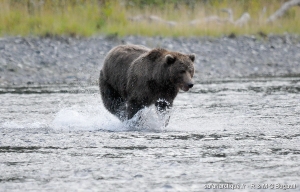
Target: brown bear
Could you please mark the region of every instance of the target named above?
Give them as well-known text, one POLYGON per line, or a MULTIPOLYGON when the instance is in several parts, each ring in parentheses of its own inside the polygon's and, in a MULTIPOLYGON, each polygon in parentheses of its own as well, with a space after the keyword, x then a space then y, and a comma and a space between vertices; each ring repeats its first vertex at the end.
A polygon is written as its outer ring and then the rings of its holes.
POLYGON ((121 120, 131 119, 140 109, 154 104, 159 112, 163 113, 172 106, 174 100, 180 89, 186 91, 193 87, 193 83, 192 78, 194 74, 194 65, 195 55, 169 51, 161 48, 150 49, 146 47, 138 45, 121 45, 112 49, 107 55, 102 68, 100 72, 99 83, 101 95, 104 105, 111 113, 115 115, 121 120))

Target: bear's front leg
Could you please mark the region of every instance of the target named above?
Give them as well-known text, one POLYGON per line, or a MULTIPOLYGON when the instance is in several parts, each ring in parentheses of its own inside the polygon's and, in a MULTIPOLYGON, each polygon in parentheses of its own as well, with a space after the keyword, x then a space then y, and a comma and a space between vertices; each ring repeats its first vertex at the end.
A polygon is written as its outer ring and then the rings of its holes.
POLYGON ((171 108, 172 107, 172 103, 169 102, 163 99, 160 99, 156 101, 155 105, 158 112, 162 113, 166 112, 166 110, 171 108))
POLYGON ((155 104, 157 111, 161 117, 161 118, 165 118, 166 115, 168 115, 168 116, 165 121, 165 126, 164 124, 165 128, 168 124, 170 119, 170 117, 168 114, 168 111, 166 111, 172 107, 172 102, 169 102, 165 100, 161 99, 159 99, 155 104))

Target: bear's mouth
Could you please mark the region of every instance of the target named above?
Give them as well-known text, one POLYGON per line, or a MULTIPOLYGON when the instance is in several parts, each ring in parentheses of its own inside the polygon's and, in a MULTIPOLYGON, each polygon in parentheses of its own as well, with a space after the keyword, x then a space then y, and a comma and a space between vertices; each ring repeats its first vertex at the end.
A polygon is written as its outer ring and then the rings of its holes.
POLYGON ((186 85, 181 85, 180 89, 185 92, 189 91, 190 88, 186 85))

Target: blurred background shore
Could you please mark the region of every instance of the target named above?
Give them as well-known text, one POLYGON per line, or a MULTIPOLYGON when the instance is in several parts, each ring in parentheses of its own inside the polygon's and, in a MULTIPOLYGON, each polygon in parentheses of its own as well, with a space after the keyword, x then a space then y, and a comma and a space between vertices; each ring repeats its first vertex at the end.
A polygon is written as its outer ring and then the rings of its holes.
POLYGON ((76 37, 85 37, 97 35, 107 35, 124 36, 131 35, 154 36, 210 36, 217 37, 230 34, 239 35, 247 34, 250 35, 259 35, 263 37, 268 34, 300 33, 300 7, 297 0, 294 4, 284 11, 279 18, 269 18, 286 3, 292 1, 282 0, 175 0, 69 0, 0 0, 0 36, 14 36, 18 35, 25 36, 35 35, 42 36, 66 35, 76 37))
POLYGON ((45 38, 43 37, 9 37, 0 39, 0 86, 22 86, 46 84, 97 85, 100 70, 105 56, 110 49, 119 44, 139 44, 151 47, 161 47, 186 53, 196 53, 195 67, 196 69, 195 80, 199 83, 212 80, 237 78, 300 77, 300 41, 298 35, 268 35, 264 41, 254 36, 248 36, 244 35, 233 38, 225 36, 220 38, 200 37, 157 37, 127 36, 123 38, 102 36, 86 38, 58 37, 45 38))
POLYGON ((187 0, 110 0, 0 0, 0 86, 22 86, 46 84, 90 84, 97 85, 98 76, 105 56, 110 49, 119 44, 140 44, 151 48, 160 47, 175 51, 196 54, 196 81, 203 81, 230 78, 288 77, 300 77, 300 11, 299 0, 187 0))

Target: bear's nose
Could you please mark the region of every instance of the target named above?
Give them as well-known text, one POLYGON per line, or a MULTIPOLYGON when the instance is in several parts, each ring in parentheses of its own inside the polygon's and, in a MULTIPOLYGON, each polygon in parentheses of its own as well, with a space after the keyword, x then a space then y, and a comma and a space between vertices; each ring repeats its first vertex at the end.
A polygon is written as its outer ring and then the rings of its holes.
POLYGON ((189 86, 187 87, 192 88, 194 84, 191 83, 187 85, 189 86))

